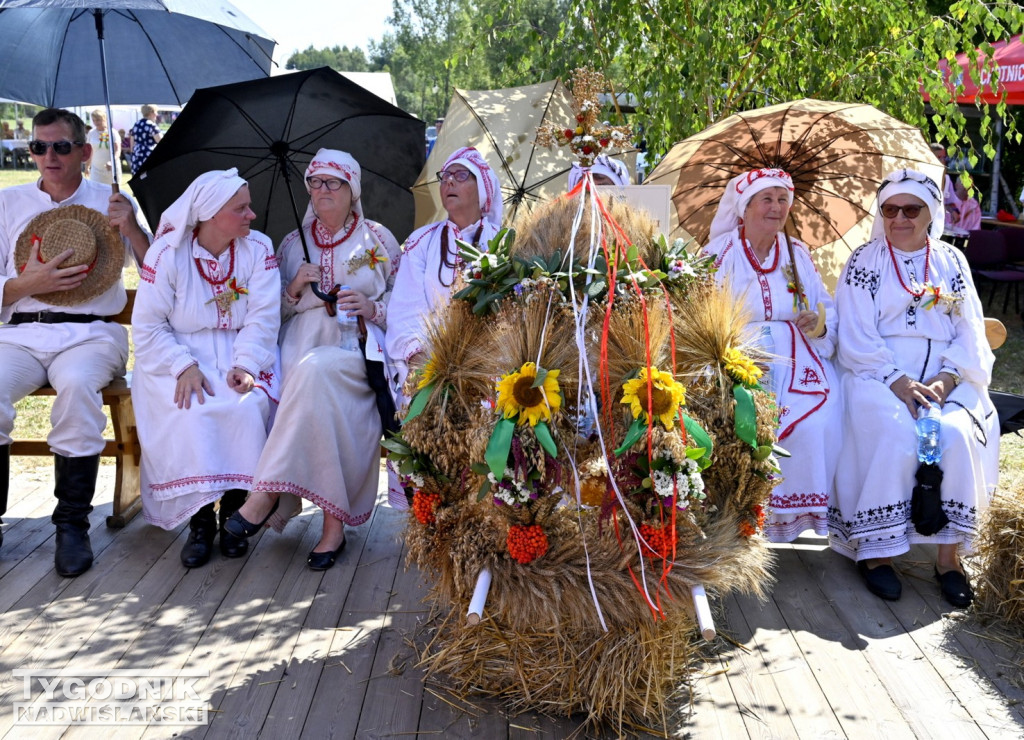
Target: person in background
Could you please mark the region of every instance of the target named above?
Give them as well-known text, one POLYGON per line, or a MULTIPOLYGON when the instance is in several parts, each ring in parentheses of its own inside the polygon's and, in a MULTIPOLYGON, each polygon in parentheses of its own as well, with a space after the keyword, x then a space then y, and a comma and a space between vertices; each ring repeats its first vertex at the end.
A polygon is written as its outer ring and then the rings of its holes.
POLYGON ((967 607, 974 597, 958 553, 970 553, 979 522, 998 481, 999 423, 988 394, 994 357, 986 339, 982 307, 964 254, 938 239, 943 227, 942 191, 932 179, 914 170, 898 170, 885 177, 877 195, 878 209, 870 241, 853 252, 842 271, 835 293, 839 315, 838 356, 845 401, 844 440, 836 475, 836 500, 829 513, 830 547, 854 561, 868 590, 882 599, 899 600, 903 588, 891 561, 919 542, 938 546, 934 572, 944 598, 955 607, 967 607), (920 411, 935 405, 941 407, 939 471, 919 459, 916 425, 920 411), (929 487, 936 516, 925 525, 920 516, 923 494, 914 510, 914 488, 929 487))
POLYGON ((19 140, 27 140, 30 136, 29 130, 25 128, 22 119, 17 119, 15 123, 15 128, 13 132, 13 138, 19 140))
POLYGON ((942 181, 943 198, 944 202, 951 202, 955 200, 956 196, 952 179, 949 174, 948 170, 949 164, 949 159, 946 147, 937 142, 933 142, 930 146, 931 150, 942 166, 944 171, 942 181))
POLYGON ((631 183, 628 167, 620 161, 603 154, 596 157, 593 164, 588 168, 581 167, 578 162, 574 162, 568 176, 568 192, 574 190, 582 179, 585 169, 589 169, 593 177, 595 185, 607 185, 623 187, 630 185, 631 183))
POLYGON ((969 175, 965 174, 961 176, 967 179, 966 185, 959 176, 954 176, 954 200, 944 200, 945 210, 945 220, 944 229, 946 233, 962 236, 966 236, 970 231, 980 229, 982 216, 980 203, 969 195, 968 188, 972 186, 973 182, 969 175))
POLYGON ((388 320, 388 305, 401 254, 398 243, 388 229, 364 216, 361 194, 361 168, 349 153, 321 148, 305 171, 305 183, 311 199, 301 229, 286 236, 280 248, 282 317, 281 344, 283 379, 281 405, 254 477, 252 492, 245 504, 224 526, 237 537, 253 536, 272 512, 271 525, 280 532, 289 516, 301 509, 301 499, 309 500, 324 510, 320 542, 308 553, 307 564, 313 570, 329 570, 345 548, 345 525, 356 526, 369 520, 376 498, 380 466, 379 453, 383 415, 395 416, 381 361, 368 362, 368 351, 378 358, 388 320), (314 293, 310 283, 318 284, 322 295, 341 285, 336 304, 328 304, 314 293), (389 408, 382 411, 369 373, 376 371, 389 408), (365 333, 365 344, 360 343, 359 334, 365 333))
POLYGON ((782 480, 772 491, 770 501, 771 513, 765 525, 765 535, 771 542, 791 542, 807 530, 827 535, 827 512, 831 500, 836 463, 842 448, 842 405, 837 374, 833 366, 838 320, 831 298, 805 244, 788 236, 786 226, 794 195, 793 179, 784 170, 763 168, 742 173, 729 181, 710 229, 709 240, 702 253, 715 256, 716 282, 730 291, 747 308, 756 345, 771 361, 760 385, 775 395, 779 411, 778 441, 792 456, 779 459, 782 480), (823 306, 825 315, 820 322, 817 306, 823 306))
POLYGON ((113 162, 117 169, 117 179, 119 183, 122 179, 120 167, 121 149, 119 136, 110 132, 104 111, 100 109, 91 111, 91 118, 93 125, 87 136, 87 142, 92 146, 92 154, 87 164, 90 180, 109 185, 114 181, 111 151, 113 147, 113 162))
POLYGON ((226 558, 242 557, 249 544, 223 530, 223 522, 243 503, 267 435, 267 427, 278 398, 277 337, 280 324, 279 271, 269 237, 249 229, 254 215, 247 183, 232 169, 202 173, 162 215, 156 237, 143 268, 132 316, 136 360, 131 391, 141 447, 141 494, 145 521, 168 530, 188 520, 190 532, 179 558, 186 568, 200 567, 209 561, 218 527, 214 506, 220 500, 220 550, 226 558))
POLYGON ((14 403, 46 384, 57 391, 51 416, 52 428, 47 440, 55 458, 55 508, 51 519, 56 528, 55 570, 67 578, 82 574, 92 565, 93 555, 88 533, 106 421, 100 389, 124 374, 129 351, 128 333, 122 325, 104 320, 124 309, 127 298, 120 271, 128 254, 141 264, 149 248, 150 234, 138 221, 136 204, 123 194, 111 194, 109 187, 83 179, 82 166, 91 154, 83 120, 64 109, 44 109, 33 118, 29 152, 41 176, 36 182, 0 189, 0 322, 0 446, 0 517, 7 509, 10 442, 15 418, 14 403), (67 235, 27 229, 34 219, 66 205, 92 209, 120 233, 122 243, 114 259, 113 281, 99 292, 93 282, 105 273, 103 253, 95 248, 105 240, 85 237, 82 225, 74 225, 69 248, 51 251, 67 235), (16 259, 18 243, 29 244, 24 261, 16 259), (86 249, 81 260, 76 254, 93 241, 92 258, 86 249))
POLYGON ((129 134, 131 157, 131 170, 133 175, 137 174, 163 135, 156 124, 156 110, 154 106, 146 104, 140 107, 141 118, 132 127, 129 134))

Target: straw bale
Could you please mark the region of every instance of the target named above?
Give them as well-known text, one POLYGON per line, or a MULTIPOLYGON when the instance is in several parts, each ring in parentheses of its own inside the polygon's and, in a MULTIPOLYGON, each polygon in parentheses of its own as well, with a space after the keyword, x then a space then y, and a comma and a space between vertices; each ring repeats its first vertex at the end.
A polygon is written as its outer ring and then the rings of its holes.
POLYGON ((1024 475, 1018 474, 1015 481, 1001 485, 983 520, 976 545, 977 558, 982 570, 975 581, 976 591, 975 607, 979 615, 998 621, 1024 638, 1024 486, 1020 485, 1024 475))

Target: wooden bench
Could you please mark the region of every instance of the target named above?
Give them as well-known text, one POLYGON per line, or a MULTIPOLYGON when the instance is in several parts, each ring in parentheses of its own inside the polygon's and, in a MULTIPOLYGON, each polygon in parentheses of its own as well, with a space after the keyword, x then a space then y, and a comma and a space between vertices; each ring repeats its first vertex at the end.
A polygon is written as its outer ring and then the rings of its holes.
MULTIPOLYGON (((115 485, 113 503, 113 513, 105 519, 108 527, 121 528, 141 510, 140 485, 140 463, 141 449, 137 434, 136 424, 130 392, 130 373, 125 377, 116 379, 101 392, 104 405, 108 406, 113 428, 114 438, 106 440, 101 455, 115 458, 115 485)), ((45 440, 14 440, 11 444, 10 455, 49 456, 53 453, 45 440)), ((127 306, 110 320, 130 327, 135 290, 129 288, 127 306)), ((52 387, 44 386, 34 391, 33 396, 56 396, 52 387)))

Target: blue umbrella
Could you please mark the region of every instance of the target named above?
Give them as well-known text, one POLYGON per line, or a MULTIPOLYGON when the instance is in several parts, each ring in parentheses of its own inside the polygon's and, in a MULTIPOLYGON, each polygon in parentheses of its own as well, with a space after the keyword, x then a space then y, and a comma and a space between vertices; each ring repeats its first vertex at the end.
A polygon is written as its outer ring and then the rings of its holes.
POLYGON ((0 0, 0 96, 53 108, 106 104, 108 121, 112 121, 110 104, 185 103, 197 87, 206 87, 268 76, 275 42, 241 12, 226 2, 206 2, 199 0, 0 0))

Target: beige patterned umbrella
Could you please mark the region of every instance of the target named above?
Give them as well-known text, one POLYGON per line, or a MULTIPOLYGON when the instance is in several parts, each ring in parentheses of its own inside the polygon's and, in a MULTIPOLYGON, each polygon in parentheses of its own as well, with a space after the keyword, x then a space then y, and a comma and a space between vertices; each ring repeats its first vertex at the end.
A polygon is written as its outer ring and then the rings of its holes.
MULTIPOLYGON (((572 96, 564 84, 557 80, 523 87, 483 91, 456 90, 431 153, 413 188, 416 212, 416 227, 444 219, 446 215, 441 203, 437 173, 451 153, 464 146, 473 146, 482 154, 499 179, 503 196, 505 222, 511 222, 520 207, 529 208, 566 192, 568 174, 575 159, 567 147, 543 147, 535 143, 537 128, 549 120, 561 127, 575 126, 572 96)), ((635 173, 635 151, 614 157, 623 161, 635 173)))
POLYGON ((796 192, 790 218, 790 233, 817 250, 814 257, 827 283, 833 283, 850 252, 868 239, 876 190, 886 174, 901 167, 923 171, 941 184, 943 170, 919 130, 885 114, 870 105, 805 99, 736 114, 675 145, 643 184, 670 184, 677 222, 673 224, 673 236, 692 236, 700 245, 706 243, 712 219, 728 180, 741 172, 762 167, 780 167, 792 175, 796 192))

